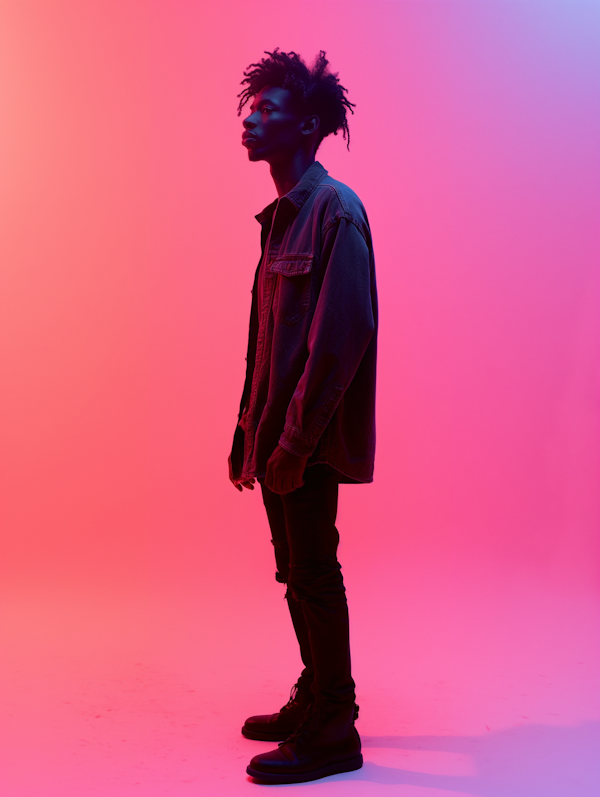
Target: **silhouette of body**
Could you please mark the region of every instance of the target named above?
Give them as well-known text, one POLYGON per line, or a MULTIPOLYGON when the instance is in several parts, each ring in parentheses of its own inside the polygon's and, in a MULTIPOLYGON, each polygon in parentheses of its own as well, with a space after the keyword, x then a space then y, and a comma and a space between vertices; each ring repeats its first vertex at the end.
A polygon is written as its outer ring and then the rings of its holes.
POLYGON ((324 137, 341 129, 350 141, 345 111, 352 108, 321 51, 311 71, 296 54, 275 51, 246 73, 239 109, 252 97, 242 139, 250 161, 267 161, 279 197, 257 216, 262 228, 262 256, 255 275, 249 335, 246 377, 229 464, 230 479, 239 492, 260 484, 275 551, 277 580, 287 585, 286 596, 304 667, 287 704, 278 713, 247 718, 241 733, 250 738, 282 742, 276 750, 254 757, 246 771, 260 781, 274 783, 301 782, 362 767, 360 739, 353 723, 358 715, 350 662, 348 609, 337 551, 339 535, 335 525, 339 483, 372 482, 375 441, 375 381, 377 322, 377 300, 372 242, 367 216, 359 197, 345 185, 331 178, 314 156, 324 137))

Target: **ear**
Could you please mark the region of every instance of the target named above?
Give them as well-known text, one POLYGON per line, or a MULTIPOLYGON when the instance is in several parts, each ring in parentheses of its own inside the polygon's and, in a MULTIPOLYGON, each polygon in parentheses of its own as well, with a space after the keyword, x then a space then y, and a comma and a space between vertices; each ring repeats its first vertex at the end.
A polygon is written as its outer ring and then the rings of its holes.
POLYGON ((320 118, 316 115, 312 115, 304 118, 301 132, 305 135, 311 135, 319 129, 320 123, 320 118))

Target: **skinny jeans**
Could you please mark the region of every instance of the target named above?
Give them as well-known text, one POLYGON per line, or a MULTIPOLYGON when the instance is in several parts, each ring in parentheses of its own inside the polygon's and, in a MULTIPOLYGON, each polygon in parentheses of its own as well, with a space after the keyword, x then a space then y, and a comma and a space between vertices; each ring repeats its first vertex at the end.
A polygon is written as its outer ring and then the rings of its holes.
POLYGON ((334 708, 355 701, 355 685, 351 675, 348 608, 341 570, 337 557, 339 534, 335 524, 337 512, 339 485, 335 474, 322 465, 306 467, 303 485, 285 496, 274 493, 261 482, 262 495, 270 527, 277 569, 276 580, 287 585, 286 597, 304 668, 298 682, 299 689, 311 690, 318 703, 334 708))

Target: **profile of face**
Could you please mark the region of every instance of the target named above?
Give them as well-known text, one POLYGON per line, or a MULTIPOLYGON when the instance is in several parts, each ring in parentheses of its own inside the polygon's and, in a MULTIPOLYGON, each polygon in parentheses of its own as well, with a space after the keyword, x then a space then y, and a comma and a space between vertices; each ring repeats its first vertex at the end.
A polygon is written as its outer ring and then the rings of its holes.
POLYGON ((278 87, 267 86, 260 90, 253 99, 249 115, 243 120, 244 132, 242 136, 242 144, 247 148, 249 161, 265 160, 271 164, 290 160, 297 151, 316 148, 319 122, 319 118, 315 115, 306 116, 300 113, 289 90, 278 87))

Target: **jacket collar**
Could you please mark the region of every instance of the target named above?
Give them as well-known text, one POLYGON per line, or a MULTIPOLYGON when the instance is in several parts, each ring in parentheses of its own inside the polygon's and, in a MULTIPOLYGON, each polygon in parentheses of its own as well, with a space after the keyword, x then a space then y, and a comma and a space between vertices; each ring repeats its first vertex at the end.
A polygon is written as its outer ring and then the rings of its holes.
MULTIPOLYGON (((307 170, 296 185, 285 195, 280 198, 280 202, 289 202, 297 212, 299 211, 310 195, 328 173, 326 169, 316 160, 307 170)), ((261 224, 272 216, 278 201, 275 200, 254 217, 261 224)))

